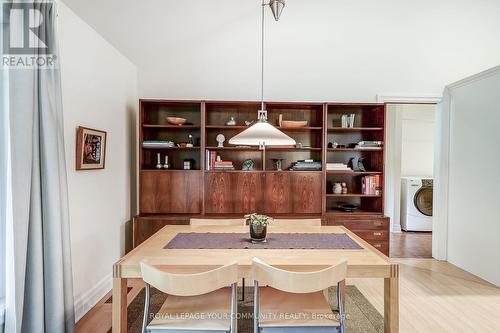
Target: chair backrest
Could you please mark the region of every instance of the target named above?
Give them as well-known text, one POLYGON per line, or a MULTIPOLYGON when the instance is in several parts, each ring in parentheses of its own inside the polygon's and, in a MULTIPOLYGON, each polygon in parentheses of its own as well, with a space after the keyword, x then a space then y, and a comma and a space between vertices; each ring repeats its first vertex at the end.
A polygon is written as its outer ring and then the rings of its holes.
POLYGON ((245 223, 245 219, 242 218, 238 219, 207 219, 192 218, 190 219, 190 223, 191 225, 202 226, 209 225, 228 226, 243 226, 245 223))
POLYGON ((292 293, 310 293, 323 290, 335 285, 346 278, 347 268, 347 260, 342 260, 337 264, 321 270, 313 272, 300 272, 288 271, 273 267, 263 262, 257 258, 253 258, 252 263, 253 274, 254 280, 258 281, 260 285, 266 285, 279 290, 292 293))
POLYGON ((226 287, 238 282, 238 264, 235 262, 206 272, 191 274, 176 274, 163 271, 143 260, 141 263, 141 271, 143 280, 147 283, 164 293, 177 296, 193 296, 205 294, 221 288, 226 287))
POLYGON ((271 225, 272 227, 273 225, 280 226, 321 226, 321 219, 317 218, 319 219, 274 219, 271 225))

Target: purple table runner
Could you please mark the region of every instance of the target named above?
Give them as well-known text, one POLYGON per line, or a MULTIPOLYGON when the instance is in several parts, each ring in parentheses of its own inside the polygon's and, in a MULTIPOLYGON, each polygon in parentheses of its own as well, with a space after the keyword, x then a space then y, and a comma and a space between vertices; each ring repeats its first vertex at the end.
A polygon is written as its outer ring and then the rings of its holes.
POLYGON ((164 249, 363 249, 357 243, 346 234, 324 233, 268 233, 266 242, 258 243, 252 243, 248 233, 178 233, 169 243, 164 246, 164 249))

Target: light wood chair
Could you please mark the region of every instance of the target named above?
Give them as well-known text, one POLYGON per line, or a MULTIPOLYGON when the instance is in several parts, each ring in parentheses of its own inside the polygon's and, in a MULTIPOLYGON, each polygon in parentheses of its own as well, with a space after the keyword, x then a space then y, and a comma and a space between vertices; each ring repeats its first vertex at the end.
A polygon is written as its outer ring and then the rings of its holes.
POLYGON ((191 225, 200 226, 215 225, 222 226, 241 226, 245 225, 245 219, 241 218, 242 219, 209 219, 192 218, 190 219, 190 223, 191 225))
POLYGON ((254 280, 254 333, 294 333, 299 332, 330 333, 336 329, 341 333, 344 333, 344 321, 343 288, 347 270, 347 261, 344 260, 335 265, 316 272, 295 272, 279 269, 262 262, 259 258, 254 258, 252 264, 254 280), (325 289, 336 284, 337 289, 339 313, 338 317, 333 314, 324 294, 325 289), (261 285, 267 287, 259 287, 261 285))
POLYGON ((274 219, 270 225, 272 227, 273 225, 278 226, 321 226, 321 219, 317 218, 319 219, 274 219))
MULTIPOLYGON (((222 226, 245 226, 246 221, 247 220, 243 218, 239 219, 209 219, 191 218, 190 221, 190 225, 201 226, 207 226, 211 225, 222 226)), ((241 280, 242 291, 241 296, 241 300, 244 301, 245 297, 245 280, 243 277, 241 280)))
POLYGON ((237 329, 236 315, 237 311, 236 291, 238 278, 238 266, 235 262, 210 271, 193 274, 175 274, 162 271, 142 260, 141 265, 141 273, 146 286, 145 291, 145 301, 142 333, 169 332, 174 333, 187 332, 235 333, 237 329), (149 316, 150 290, 151 285, 169 296, 159 311, 154 316, 153 320, 147 326, 147 320, 149 316))

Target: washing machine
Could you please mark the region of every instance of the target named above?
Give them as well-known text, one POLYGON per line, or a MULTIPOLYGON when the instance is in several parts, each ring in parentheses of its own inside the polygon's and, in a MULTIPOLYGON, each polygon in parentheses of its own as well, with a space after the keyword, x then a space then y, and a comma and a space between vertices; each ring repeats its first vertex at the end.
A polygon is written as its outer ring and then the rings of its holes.
POLYGON ((433 199, 433 178, 406 177, 402 178, 401 187, 401 229, 407 231, 432 231, 433 199))

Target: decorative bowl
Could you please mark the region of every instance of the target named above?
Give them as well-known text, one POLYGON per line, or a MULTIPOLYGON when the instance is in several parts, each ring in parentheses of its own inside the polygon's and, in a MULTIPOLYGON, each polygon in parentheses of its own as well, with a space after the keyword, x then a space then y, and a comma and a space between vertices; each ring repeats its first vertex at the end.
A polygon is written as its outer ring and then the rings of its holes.
POLYGON ((281 127, 296 128, 303 127, 307 126, 308 122, 309 121, 296 121, 282 120, 281 123, 281 127))
POLYGON ((187 121, 187 119, 178 117, 167 117, 167 122, 173 125, 180 125, 178 126, 185 124, 187 121))

